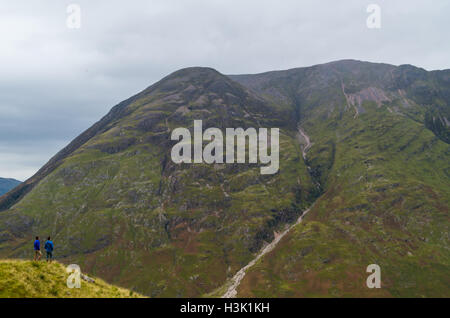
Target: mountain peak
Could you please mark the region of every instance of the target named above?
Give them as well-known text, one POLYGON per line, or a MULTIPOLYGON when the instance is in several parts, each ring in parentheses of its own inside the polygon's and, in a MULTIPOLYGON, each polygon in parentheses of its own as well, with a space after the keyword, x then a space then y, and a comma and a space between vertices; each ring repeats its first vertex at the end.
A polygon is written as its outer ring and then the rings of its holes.
POLYGON ((253 93, 239 83, 232 80, 232 79, 212 68, 206 67, 188 67, 176 71, 165 77, 139 94, 148 96, 156 94, 160 96, 166 96, 165 101, 168 99, 186 103, 202 100, 204 101, 214 99, 229 102, 230 96, 246 98, 250 95, 255 99, 259 99, 253 93))
POLYGON ((143 92, 150 93, 156 90, 167 91, 179 90, 188 87, 205 87, 209 85, 214 82, 232 82, 229 78, 212 68, 206 67, 188 67, 176 71, 170 74, 148 88, 143 92))
POLYGON ((180 69, 168 75, 168 77, 173 76, 199 76, 204 75, 202 76, 210 75, 215 76, 213 75, 219 76, 223 76, 222 74, 215 69, 210 67, 207 67, 196 66, 192 67, 188 67, 180 69))

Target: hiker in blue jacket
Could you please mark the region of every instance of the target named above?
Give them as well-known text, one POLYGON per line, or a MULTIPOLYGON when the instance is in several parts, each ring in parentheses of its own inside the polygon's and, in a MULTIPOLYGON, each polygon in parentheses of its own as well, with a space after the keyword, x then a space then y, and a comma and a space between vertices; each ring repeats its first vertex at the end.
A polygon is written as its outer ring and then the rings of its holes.
POLYGON ((41 258, 42 254, 40 250, 40 243, 39 238, 37 235, 36 238, 34 242, 34 250, 35 252, 34 257, 34 261, 39 261, 41 258))
POLYGON ((53 242, 52 242, 50 237, 49 236, 45 244, 46 256, 47 262, 51 262, 53 257, 52 253, 53 253, 54 246, 53 242))

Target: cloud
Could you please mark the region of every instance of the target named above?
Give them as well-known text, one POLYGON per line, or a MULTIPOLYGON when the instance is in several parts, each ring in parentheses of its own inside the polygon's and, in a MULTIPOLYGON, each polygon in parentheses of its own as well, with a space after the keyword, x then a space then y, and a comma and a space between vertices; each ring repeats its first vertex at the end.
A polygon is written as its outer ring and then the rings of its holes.
POLYGON ((104 115, 111 107, 179 68, 198 65, 213 67, 225 74, 251 73, 305 66, 348 58, 395 64, 413 64, 430 70, 450 68, 450 42, 448 38, 450 6, 448 1, 363 1, 357 0, 341 1, 257 0, 235 1, 230 0, 116 1, 11 1, 1 0, 0 22, 0 176, 25 179, 36 171, 62 147, 104 115), (381 6, 382 27, 378 31, 366 28, 367 5, 373 2, 381 6), (73 2, 81 6, 81 29, 66 28, 67 6, 73 2))

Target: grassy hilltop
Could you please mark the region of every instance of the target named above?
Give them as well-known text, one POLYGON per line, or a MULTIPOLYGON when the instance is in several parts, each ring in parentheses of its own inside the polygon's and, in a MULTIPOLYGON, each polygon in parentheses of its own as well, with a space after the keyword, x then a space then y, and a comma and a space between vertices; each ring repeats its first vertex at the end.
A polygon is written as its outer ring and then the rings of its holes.
POLYGON ((87 282, 81 279, 81 288, 75 288, 71 289, 67 287, 66 283, 68 276, 65 266, 57 262, 48 263, 44 261, 37 262, 17 260, 0 260, 0 298, 136 298, 142 296, 132 291, 107 284, 102 280, 95 278, 95 282, 87 282))

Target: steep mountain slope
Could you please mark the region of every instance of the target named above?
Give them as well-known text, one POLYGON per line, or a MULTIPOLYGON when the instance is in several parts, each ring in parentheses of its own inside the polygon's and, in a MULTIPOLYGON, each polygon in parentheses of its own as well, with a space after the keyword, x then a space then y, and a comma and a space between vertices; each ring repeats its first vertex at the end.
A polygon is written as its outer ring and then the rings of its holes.
POLYGON ((450 198, 450 147, 439 131, 429 131, 426 119, 430 111, 440 115, 435 120, 448 121, 449 99, 448 71, 428 73, 410 66, 397 67, 350 61, 342 61, 294 71, 256 75, 257 81, 250 76, 232 77, 272 99, 291 99, 300 116, 302 126, 310 136, 313 144, 307 155, 307 162, 312 166, 312 172, 319 180, 324 193, 305 218, 271 253, 249 270, 240 287, 238 296, 446 296, 450 296, 449 210, 450 198), (373 263, 380 265, 382 272, 382 290, 371 290, 366 287, 366 267, 373 263), (286 90, 274 95, 272 83, 291 83, 281 87, 286 90), (324 84, 329 88, 321 95, 324 84), (331 91, 335 98, 327 98, 331 91))
POLYGON ((450 198, 450 147, 448 142, 450 90, 448 70, 430 72, 410 66, 396 66, 346 60, 311 67, 252 75, 225 76, 209 68, 188 68, 174 73, 118 106, 58 154, 32 178, 0 199, 0 257, 29 257, 33 235, 52 235, 58 243, 57 257, 66 262, 76 262, 84 269, 109 281, 154 296, 199 296, 222 290, 238 270, 245 266, 271 241, 315 202, 301 224, 296 225, 273 249, 250 267, 237 289, 240 296, 440 296, 449 294, 448 210, 450 198), (170 158, 170 132, 176 127, 192 127, 195 119, 203 119, 203 128, 280 127, 280 171, 273 175, 260 175, 259 164, 174 164, 170 158), (366 268, 371 262, 381 265, 383 286, 379 291, 365 288, 366 268), (306 147, 308 137, 312 145, 306 147))
POLYGON ((325 193, 306 217, 305 221, 285 238, 270 255, 248 273, 241 286, 240 296, 270 296, 274 294, 281 296, 374 296, 449 296, 449 253, 448 210, 450 198, 448 169, 450 148, 422 126, 413 121, 404 119, 400 116, 370 110, 356 120, 347 114, 347 124, 338 125, 326 136, 327 122, 308 130, 320 136, 312 139, 313 145, 308 157, 312 162, 319 161, 318 156, 327 151, 327 143, 332 139, 336 144, 331 167, 321 177, 325 193), (382 271, 383 290, 368 290, 365 285, 367 264, 380 264, 382 271))
POLYGON ((132 291, 110 285, 97 278, 89 277, 94 282, 87 282, 81 279, 81 288, 67 288, 67 280, 69 276, 64 265, 54 262, 50 263, 44 262, 40 262, 13 260, 0 260, 0 298, 137 298, 142 296, 132 291))
MULTIPOLYGON (((29 257, 29 242, 35 234, 46 235, 51 234, 58 243, 57 258, 78 263, 85 269, 112 282, 138 290, 152 296, 198 296, 219 286, 240 267, 247 263, 263 244, 273 238, 273 232, 287 222, 292 222, 313 200, 316 191, 301 156, 301 150, 296 138, 296 127, 283 107, 268 103, 228 78, 211 69, 191 68, 174 73, 127 102, 113 109, 116 115, 109 115, 93 127, 101 127, 91 134, 92 128, 69 146, 70 150, 59 154, 47 166, 53 169, 42 170, 33 180, 40 180, 29 192, 10 209, 0 213, 0 254, 4 256, 29 257), (280 141, 282 149, 280 172, 274 175, 260 175, 259 164, 175 165, 170 158, 171 147, 175 142, 170 141, 170 131, 177 127, 193 127, 193 119, 203 119, 203 127, 281 127, 280 141)), ((10 201, 10 195, 3 198, 4 202, 10 201)))
POLYGON ((22 182, 19 181, 14 179, 6 178, 0 178, 0 196, 1 196, 17 186, 22 182))

